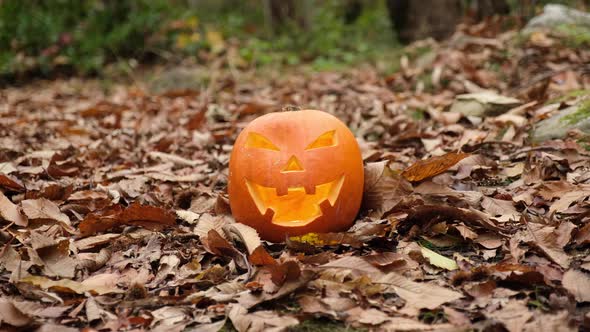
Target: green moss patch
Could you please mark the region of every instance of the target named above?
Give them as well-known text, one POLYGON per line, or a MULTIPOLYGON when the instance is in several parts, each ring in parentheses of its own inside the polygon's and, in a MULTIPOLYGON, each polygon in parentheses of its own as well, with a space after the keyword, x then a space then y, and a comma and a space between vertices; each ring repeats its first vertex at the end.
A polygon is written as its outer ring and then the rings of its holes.
POLYGON ((584 120, 590 118, 590 100, 585 100, 585 101, 581 103, 578 109, 578 110, 571 114, 565 116, 559 121, 572 125, 584 120))

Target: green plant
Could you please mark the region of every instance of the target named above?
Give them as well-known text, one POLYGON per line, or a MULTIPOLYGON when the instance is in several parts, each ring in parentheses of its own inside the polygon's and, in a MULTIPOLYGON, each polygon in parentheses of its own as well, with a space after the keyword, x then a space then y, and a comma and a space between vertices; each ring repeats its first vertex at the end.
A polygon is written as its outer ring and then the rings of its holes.
POLYGON ((198 61, 211 59, 211 55, 224 57, 230 48, 236 49, 228 63, 241 66, 290 65, 308 64, 315 70, 336 69, 363 61, 379 61, 383 67, 390 68, 397 58, 391 50, 397 47, 385 7, 384 2, 366 2, 360 15, 353 23, 347 24, 343 17, 344 3, 336 0, 318 2, 311 12, 310 29, 303 29, 293 22, 287 22, 272 35, 264 23, 263 6, 257 1, 232 1, 144 0, 128 1, 94 0, 81 1, 75 0, 2 0, 0 4, 0 76, 19 75, 32 72, 46 74, 65 68, 84 74, 101 72, 105 64, 133 58, 142 61, 153 59, 179 60, 188 57, 198 61))
POLYGON ((99 0, 89 1, 64 0, 31 1, 5 0, 0 3, 0 58, 0 74, 20 73, 29 70, 39 70, 46 73, 58 66, 69 66, 84 73, 92 72, 99 69, 107 62, 122 57, 144 56, 149 43, 148 37, 156 34, 163 20, 174 8, 170 2, 162 0, 114 1, 99 0))
POLYGON ((569 46, 574 48, 578 48, 586 46, 590 46, 590 26, 584 25, 565 24, 557 27, 556 33, 563 38, 563 43, 569 46))
POLYGON ((444 322, 448 321, 447 320, 445 313, 441 310, 425 310, 419 313, 419 320, 420 320, 428 324, 434 324, 444 322))

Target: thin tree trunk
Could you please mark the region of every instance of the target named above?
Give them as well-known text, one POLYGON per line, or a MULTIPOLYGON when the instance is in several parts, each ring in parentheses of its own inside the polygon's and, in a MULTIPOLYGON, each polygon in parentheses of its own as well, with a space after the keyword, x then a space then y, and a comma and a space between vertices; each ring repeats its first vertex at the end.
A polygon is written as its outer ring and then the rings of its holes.
POLYGON ((387 0, 387 6, 391 20, 401 42, 406 43, 413 41, 430 37, 437 39, 444 39, 451 35, 462 18, 462 0, 423 0, 419 1, 405 0, 387 0))

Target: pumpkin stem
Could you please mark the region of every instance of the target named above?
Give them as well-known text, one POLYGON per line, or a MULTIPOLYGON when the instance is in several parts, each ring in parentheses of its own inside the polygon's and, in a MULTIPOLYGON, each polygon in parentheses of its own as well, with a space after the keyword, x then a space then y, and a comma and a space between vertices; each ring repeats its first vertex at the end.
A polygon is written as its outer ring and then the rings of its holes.
POLYGON ((300 111, 301 109, 300 107, 295 105, 292 105, 288 104, 290 105, 285 105, 282 109, 283 112, 296 111, 300 111))

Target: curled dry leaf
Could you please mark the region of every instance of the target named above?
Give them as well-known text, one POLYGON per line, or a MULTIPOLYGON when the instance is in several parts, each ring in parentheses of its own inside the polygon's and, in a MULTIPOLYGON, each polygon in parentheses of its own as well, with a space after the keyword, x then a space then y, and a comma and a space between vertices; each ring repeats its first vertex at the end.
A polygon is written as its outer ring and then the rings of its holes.
POLYGON ((201 237, 205 237, 210 230, 216 230, 220 235, 225 236, 225 232, 223 230, 224 226, 228 225, 230 222, 229 218, 225 216, 213 216, 207 213, 203 213, 198 220, 196 227, 193 228, 193 233, 201 237))
POLYGON ((520 217, 520 213, 516 209, 512 201, 502 200, 492 198, 484 196, 482 200, 481 204, 485 211, 489 213, 493 217, 500 222, 517 221, 520 217))
POLYGON ((59 155, 61 154, 57 153, 52 156, 49 165, 46 170, 47 174, 54 178, 76 176, 80 170, 76 162, 69 161, 65 156, 59 155))
POLYGON ((467 270, 461 270, 452 275, 451 284, 458 285, 466 281, 479 279, 482 276, 491 276, 495 280, 509 281, 516 284, 529 285, 542 285, 551 284, 547 277, 534 267, 520 264, 500 263, 499 264, 487 265, 483 265, 467 270))
POLYGON ((113 228, 118 223, 118 218, 122 211, 121 205, 114 205, 93 213, 89 213, 81 222, 78 227, 80 231, 83 236, 89 236, 97 233, 103 231, 113 228))
POLYGON ((388 252, 384 252, 382 253, 378 253, 370 255, 364 257, 364 261, 365 260, 375 266, 381 268, 395 268, 407 266, 410 258, 405 255, 400 253, 388 252))
POLYGON ((271 272, 271 279, 274 284, 278 286, 282 286, 285 282, 289 282, 297 280, 301 274, 301 270, 297 262, 292 260, 290 260, 283 263, 276 265, 272 265, 268 267, 271 272))
POLYGON ((536 247, 551 260, 564 268, 568 268, 570 264, 571 258, 570 256, 566 254, 563 248, 565 244, 558 243, 558 237, 554 235, 557 228, 546 225, 529 222, 526 223, 528 231, 523 231, 524 235, 523 237, 525 242, 532 244, 536 247))
MULTIPOLYGON (((0 173, 0 187, 3 187, 9 190, 20 192, 25 190, 25 187, 17 180, 6 174, 0 173)), ((0 171, 2 170, 1 168, 0 171)))
POLYGON ((83 236, 87 236, 95 234, 102 231, 105 231, 117 226, 124 225, 139 226, 151 230, 158 231, 176 225, 176 219, 174 214, 167 210, 159 207, 142 205, 138 203, 134 203, 125 209, 118 205, 114 205, 100 211, 88 214, 84 220, 80 223, 79 228, 83 236))
POLYGON ((590 242, 590 223, 589 223, 579 229, 575 237, 575 242, 580 245, 589 244, 590 242))
POLYGON ((53 276, 68 278, 73 278, 79 263, 75 258, 70 257, 69 250, 70 242, 66 239, 52 245, 37 249, 35 251, 31 250, 28 251, 29 256, 35 261, 42 264, 43 273, 48 276, 55 277, 53 276))
POLYGON ((184 307, 170 306, 165 306, 150 312, 154 318, 150 326, 163 330, 178 329, 183 330, 186 325, 189 321, 188 311, 184 307))
POLYGON ((237 265, 244 269, 249 268, 247 256, 243 254, 234 247, 229 241, 223 238, 216 230, 212 229, 208 231, 207 237, 202 238, 203 245, 207 251, 215 255, 223 257, 228 257, 234 259, 237 265))
POLYGON ((89 322, 100 319, 101 318, 101 314, 102 308, 101 308, 93 297, 89 297, 86 301, 85 308, 88 321, 89 322))
POLYGON ((424 204, 416 206, 409 210, 407 218, 403 222, 398 225, 398 231, 404 235, 413 225, 421 226, 423 230, 428 229, 437 223, 444 221, 460 221, 467 226, 484 228, 497 233, 501 230, 496 223, 489 219, 487 215, 479 211, 471 209, 460 208, 452 206, 424 204))
POLYGON ((554 213, 552 212, 563 213, 567 209, 568 209, 571 204, 577 201, 581 201, 590 196, 590 185, 581 185, 570 189, 569 191, 563 193, 558 200, 551 205, 549 212, 554 213))
POLYGON ((138 203, 134 203, 123 211, 120 217, 120 222, 124 224, 140 226, 150 230, 161 230, 167 227, 174 226, 176 225, 174 214, 167 210, 160 207, 142 205, 138 203))
POLYGON ((176 214, 178 218, 185 221, 190 224, 196 224, 199 219, 201 215, 197 213, 193 212, 189 210, 175 210, 176 214))
POLYGON ((115 239, 121 236, 120 234, 112 233, 108 233, 90 237, 80 239, 74 242, 74 244, 78 249, 82 251, 94 248, 98 246, 106 244, 115 239))
POLYGON ((238 223, 233 223, 225 226, 224 231, 231 237, 236 238, 244 244, 249 254, 253 253, 255 249, 261 246, 261 240, 259 235, 257 231, 251 227, 244 224, 238 223))
POLYGON ((14 204, 0 191, 0 218, 10 223, 13 223, 19 226, 24 227, 28 226, 28 221, 26 217, 21 214, 18 207, 14 204))
POLYGON ((60 211, 58 205, 44 198, 38 198, 40 199, 26 200, 22 201, 22 207, 24 212, 29 219, 47 219, 57 221, 65 225, 70 226, 70 220, 68 216, 60 211))
POLYGON ((260 245, 250 254, 249 259, 250 263, 256 266, 260 266, 277 265, 276 261, 268 252, 262 245, 260 245))
POLYGON ((265 302, 282 298, 289 295, 303 287, 309 282, 314 275, 312 271, 307 270, 303 270, 300 277, 295 280, 286 282, 275 292, 271 293, 266 292, 258 293, 254 293, 250 292, 246 293, 240 293, 239 296, 233 298, 237 299, 238 303, 246 308, 250 308, 257 305, 265 302))
POLYGON ((365 166, 365 175, 363 201, 363 208, 367 210, 372 210, 375 217, 380 218, 394 207, 406 196, 412 192, 412 186, 401 176, 392 170, 387 166, 387 162, 370 163, 365 166))
POLYGON ((223 256, 232 257, 238 252, 233 246, 233 245, 220 235, 217 231, 212 229, 208 231, 207 237, 203 239, 203 244, 206 250, 215 255, 219 256, 223 256))
POLYGON ((98 295, 102 295, 112 293, 121 293, 122 291, 116 287, 116 283, 119 278, 119 274, 104 274, 100 275, 97 275, 80 282, 69 279, 63 279, 53 280, 45 277, 37 276, 28 276, 19 280, 19 282, 29 283, 46 290, 51 290, 57 292, 84 294, 86 292, 98 295))
POLYGON ((466 157, 470 156, 470 154, 461 152, 453 152, 440 156, 432 157, 425 160, 418 161, 403 171, 402 176, 409 181, 414 182, 420 181, 425 179, 442 173, 466 157))
POLYGON ((73 193, 68 197, 68 201, 76 201, 97 200, 105 200, 109 199, 109 198, 108 194, 102 191, 90 190, 84 190, 82 191, 78 191, 73 193))

